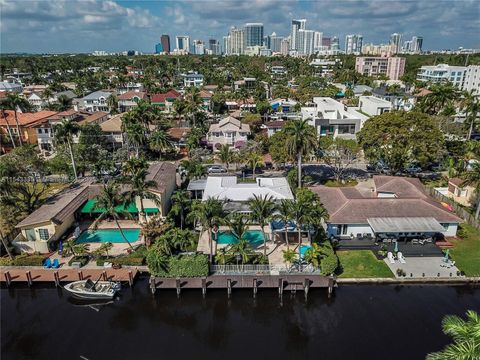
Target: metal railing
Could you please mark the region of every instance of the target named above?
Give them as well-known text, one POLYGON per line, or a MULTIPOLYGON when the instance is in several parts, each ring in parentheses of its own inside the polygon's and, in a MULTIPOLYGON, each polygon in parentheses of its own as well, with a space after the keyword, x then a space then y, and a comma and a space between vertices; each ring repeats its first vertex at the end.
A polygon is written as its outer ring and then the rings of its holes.
POLYGON ((210 265, 210 273, 213 275, 264 275, 287 274, 320 274, 320 270, 310 265, 295 265, 289 266, 277 264, 257 265, 248 264, 244 265, 238 264, 240 265, 210 265))

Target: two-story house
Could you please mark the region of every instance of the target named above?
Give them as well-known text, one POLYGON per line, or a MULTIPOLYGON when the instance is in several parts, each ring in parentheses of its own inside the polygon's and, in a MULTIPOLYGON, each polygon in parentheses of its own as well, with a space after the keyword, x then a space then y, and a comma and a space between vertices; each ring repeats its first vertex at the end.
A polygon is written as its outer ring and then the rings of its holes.
POLYGON ((153 94, 151 97, 151 104, 157 106, 159 106, 163 111, 167 112, 171 112, 174 110, 173 107, 174 103, 176 99, 181 98, 181 94, 178 91, 174 90, 170 90, 169 92, 163 93, 153 94))
POLYGON ((114 94, 111 92, 103 91, 99 90, 101 91, 96 91, 82 98, 81 98, 74 102, 74 110, 85 110, 91 112, 101 111, 110 112, 111 109, 109 108, 107 99, 114 94))
POLYGON ((148 97, 147 96, 145 92, 129 91, 118 96, 118 108, 119 112, 126 112, 132 109, 137 106, 137 104, 140 100, 144 100, 148 97))
POLYGON ((222 145, 226 144, 236 148, 239 148, 245 144, 247 140, 247 137, 250 133, 250 127, 248 124, 244 124, 239 120, 230 116, 217 123, 210 125, 207 135, 207 142, 208 146, 211 146, 214 151, 219 149, 222 145))
POLYGON ((185 75, 184 76, 184 86, 187 87, 191 87, 193 86, 198 87, 202 87, 204 83, 204 77, 203 75, 196 72, 192 72, 185 75))

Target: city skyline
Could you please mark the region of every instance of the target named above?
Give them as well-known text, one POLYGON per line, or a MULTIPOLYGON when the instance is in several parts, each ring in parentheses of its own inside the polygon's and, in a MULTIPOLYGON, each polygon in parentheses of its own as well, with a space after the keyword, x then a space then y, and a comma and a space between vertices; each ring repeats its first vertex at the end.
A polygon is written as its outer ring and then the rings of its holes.
POLYGON ((479 9, 473 0, 460 2, 442 1, 431 2, 423 1, 375 1, 371 2, 355 1, 342 2, 324 1, 313 2, 267 1, 254 1, 247 4, 235 1, 215 2, 211 1, 199 2, 105 1, 93 0, 86 2, 60 0, 47 2, 31 1, 19 3, 8 0, 1 0, 1 49, 2 53, 17 52, 46 53, 77 52, 91 52, 95 50, 118 51, 132 49, 148 53, 154 52, 153 45, 159 42, 161 34, 170 34, 171 48, 176 36, 187 35, 192 40, 202 40, 206 43, 212 37, 221 43, 232 26, 244 28, 246 23, 263 23, 265 36, 274 33, 284 38, 291 33, 291 19, 307 19, 307 29, 322 32, 326 36, 337 36, 341 41, 340 48, 345 48, 344 39, 348 34, 363 34, 363 43, 388 44, 392 33, 401 33, 404 40, 416 35, 424 37, 424 50, 456 49, 461 46, 465 48, 480 48, 480 42, 475 35, 479 30, 479 9))

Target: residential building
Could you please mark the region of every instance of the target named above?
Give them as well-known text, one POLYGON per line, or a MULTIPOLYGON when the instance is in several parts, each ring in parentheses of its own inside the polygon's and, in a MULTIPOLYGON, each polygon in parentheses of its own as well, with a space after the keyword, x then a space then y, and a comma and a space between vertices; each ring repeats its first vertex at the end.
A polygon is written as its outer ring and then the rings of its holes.
POLYGON ((262 124, 261 128, 265 131, 268 137, 272 136, 283 129, 287 122, 288 121, 278 120, 273 120, 275 121, 270 121, 264 124, 262 124))
POLYGON ((293 19, 291 23, 290 45, 290 50, 297 51, 299 47, 299 30, 305 30, 306 28, 306 19, 293 19))
POLYGON ((255 46, 263 46, 264 30, 264 28, 263 23, 248 23, 246 24, 245 25, 245 45, 246 47, 255 46))
POLYGON ((173 127, 167 130, 168 134, 170 140, 172 144, 180 153, 184 155, 188 155, 187 146, 187 142, 186 142, 188 134, 191 130, 191 128, 179 127, 173 127))
POLYGON ((475 202, 475 198, 476 192, 474 187, 470 185, 466 185, 464 180, 456 177, 448 179, 448 186, 440 188, 434 188, 441 194, 450 198, 456 202, 464 206, 468 207, 472 206, 475 202))
POLYGON ((314 97, 313 102, 314 106, 310 107, 301 107, 302 120, 308 119, 310 124, 315 127, 319 135, 323 136, 330 135, 334 137, 339 137, 349 139, 354 139, 356 134, 362 127, 368 116, 364 115, 357 111, 329 97, 314 97))
POLYGON ((373 116, 380 115, 386 112, 390 112, 392 110, 392 106, 391 102, 378 98, 374 96, 359 96, 359 110, 368 115, 373 116))
POLYGON ((290 44, 290 40, 288 38, 284 38, 282 41, 281 39, 280 52, 283 55, 287 55, 289 54, 290 44))
POLYGON ((318 194, 329 214, 325 228, 329 237, 340 239, 352 239, 369 235, 380 240, 381 236, 397 236, 411 238, 418 238, 422 236, 434 236, 438 234, 445 236, 455 236, 461 219, 428 196, 420 180, 416 178, 410 178, 387 176, 374 176, 370 182, 370 186, 365 185, 345 188, 334 188, 319 185, 309 188, 318 194))
POLYGON ((314 53, 318 53, 319 51, 323 50, 323 44, 322 46, 323 38, 323 33, 321 32, 315 31, 314 36, 314 53))
POLYGON ((144 91, 144 87, 142 83, 134 81, 130 81, 119 85, 116 90, 118 94, 122 94, 124 93, 133 91, 138 92, 142 92, 144 91))
POLYGON ((209 39, 209 43, 208 41, 209 47, 210 52, 211 50, 212 55, 217 55, 221 54, 221 52, 220 43, 215 39, 209 39))
POLYGON ((433 83, 450 82, 457 87, 461 89, 464 85, 465 75, 468 67, 462 66, 452 66, 445 64, 439 64, 437 65, 427 66, 423 66, 418 70, 416 80, 420 81, 433 83))
POLYGON ((234 81, 234 90, 239 90, 240 88, 253 89, 256 87, 256 78, 250 77, 245 77, 241 80, 234 81))
POLYGON ((336 51, 340 50, 340 45, 338 37, 335 36, 331 38, 330 43, 330 50, 336 51))
POLYGON ((269 102, 271 107, 273 111, 277 112, 288 113, 294 111, 294 107, 297 105, 297 101, 293 99, 284 99, 279 98, 272 100, 269 102))
POLYGON ((392 56, 396 54, 395 50, 395 46, 391 44, 382 44, 378 45, 372 44, 367 44, 362 47, 362 51, 361 51, 363 55, 371 55, 384 57, 388 57, 392 56))
POLYGON ((201 40, 193 40, 193 48, 194 54, 198 55, 202 55, 205 54, 205 45, 203 41, 201 40))
POLYGON ((244 124, 239 120, 230 116, 229 116, 218 123, 210 125, 207 135, 207 143, 214 151, 218 150, 221 146, 226 144, 234 147, 239 148, 245 144, 247 140, 247 137, 250 133, 250 127, 248 124, 244 124))
POLYGON ((310 55, 314 53, 314 49, 315 31, 311 30, 301 29, 296 33, 298 34, 297 39, 298 41, 297 46, 296 53, 300 55, 310 55))
POLYGON ((65 97, 69 100, 72 100, 77 98, 77 95, 71 90, 65 90, 67 91, 56 92, 50 100, 51 102, 55 102, 59 100, 60 97, 65 97))
POLYGON ((338 59, 331 60, 327 59, 315 58, 310 63, 310 65, 315 67, 316 69, 316 75, 318 76, 327 77, 333 75, 334 70, 335 66, 341 61, 338 59))
POLYGON ((111 144, 112 148, 115 149, 119 148, 123 146, 125 141, 122 128, 122 119, 125 113, 121 113, 116 115, 105 121, 100 124, 102 131, 107 137, 108 143, 111 144))
POLYGON ((176 49, 174 49, 180 52, 189 53, 190 53, 190 37, 188 36, 176 36, 176 49))
POLYGON ((346 35, 345 42, 345 53, 348 54, 360 54, 362 50, 363 38, 363 36, 358 34, 353 34, 349 35, 346 35))
POLYGON ((366 57, 362 56, 356 58, 355 70, 363 75, 372 76, 385 75, 391 80, 399 80, 403 76, 405 69, 405 57, 366 57))
POLYGON ((118 96, 118 110, 121 112, 125 112, 135 108, 140 100, 146 100, 148 95, 144 92, 129 91, 118 96))
POLYGON ((277 75, 282 76, 286 74, 287 74, 287 70, 284 66, 280 65, 272 65, 270 68, 270 73, 273 75, 277 75))
POLYGON ((42 97, 40 93, 38 93, 32 92, 26 99, 34 109, 39 110, 41 110, 44 106, 45 105, 45 101, 42 97))
POLYGON ((176 99, 181 98, 181 94, 175 90, 171 90, 165 93, 160 93, 151 95, 151 104, 157 106, 161 107, 164 111, 169 112, 174 111, 173 106, 176 99))
POLYGON ((480 65, 471 65, 469 66, 468 66, 465 72, 464 82, 462 88, 463 90, 468 91, 473 91, 476 95, 480 95, 480 65))
POLYGON ((12 92, 17 93, 21 93, 23 90, 23 88, 21 84, 19 83, 3 81, 1 82, 0 83, 0 92, 4 92, 8 93, 12 92))
POLYGON ((161 34, 160 42, 162 45, 162 49, 165 53, 169 54, 171 50, 170 43, 170 39, 169 35, 165 34, 163 34, 162 36, 161 34))
POLYGON ((184 82, 184 86, 187 87, 191 87, 193 86, 198 87, 202 87, 204 83, 204 77, 203 75, 196 72, 192 72, 188 73, 183 76, 184 82))
POLYGON ((164 52, 163 47, 164 46, 160 43, 157 43, 155 46, 155 54, 162 54, 164 52))
POLYGON ((390 102, 392 106, 392 109, 397 110, 401 110, 408 111, 412 110, 415 104, 416 100, 416 96, 406 92, 404 88, 399 89, 393 93, 389 91, 387 87, 383 86, 382 87, 376 88, 371 91, 373 96, 380 99, 390 102))
POLYGON ((201 101, 201 107, 205 110, 210 111, 211 109, 211 99, 213 95, 211 92, 205 90, 201 90, 199 93, 199 97, 201 101))
POLYGON ((232 27, 229 34, 228 39, 228 46, 225 48, 228 49, 227 55, 240 55, 244 54, 245 50, 245 29, 241 28, 232 27))
POLYGON ((81 110, 85 110, 91 112, 102 111, 109 112, 110 110, 107 100, 109 97, 113 95, 113 92, 102 91, 96 91, 82 98, 78 99, 74 102, 74 109, 77 111, 81 110))
POLYGON ((422 52, 423 41, 423 37, 419 36, 413 36, 412 39, 404 42, 402 48, 402 52, 404 53, 417 54, 422 52))
POLYGON ((266 47, 272 51, 272 53, 280 53, 281 51, 282 42, 285 38, 281 36, 278 36, 274 31, 272 34, 266 37, 266 47))
POLYGON ((389 44, 391 45, 393 54, 396 54, 400 52, 401 51, 402 39, 402 34, 396 33, 394 33, 390 35, 390 42, 389 44))

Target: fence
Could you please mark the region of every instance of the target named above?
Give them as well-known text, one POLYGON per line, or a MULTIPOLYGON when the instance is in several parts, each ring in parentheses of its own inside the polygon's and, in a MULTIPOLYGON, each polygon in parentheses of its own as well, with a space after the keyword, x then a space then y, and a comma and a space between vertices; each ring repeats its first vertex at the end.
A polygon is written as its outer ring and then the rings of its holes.
POLYGON ((252 265, 250 264, 244 265, 238 264, 240 265, 210 265, 210 273, 214 275, 235 275, 239 274, 246 275, 266 275, 289 274, 313 274, 320 275, 320 269, 316 268, 311 265, 294 265, 290 267, 283 265, 271 265, 273 264, 265 265, 252 265))
POLYGON ((466 222, 472 226, 480 230, 480 222, 471 214, 467 211, 460 205, 450 198, 442 194, 434 188, 427 188, 429 195, 442 202, 449 203, 447 204, 451 205, 457 215, 461 217, 466 222))

